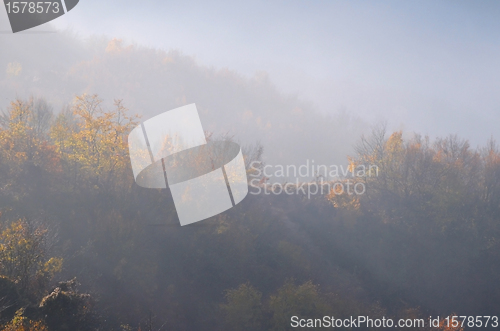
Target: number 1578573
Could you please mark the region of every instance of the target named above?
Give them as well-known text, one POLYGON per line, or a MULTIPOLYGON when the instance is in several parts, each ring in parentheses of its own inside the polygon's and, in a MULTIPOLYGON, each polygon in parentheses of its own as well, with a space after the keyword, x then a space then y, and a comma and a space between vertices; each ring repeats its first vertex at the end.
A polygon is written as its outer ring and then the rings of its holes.
POLYGON ((32 2, 8 2, 5 4, 7 9, 8 14, 16 14, 20 13, 23 14, 33 14, 52 13, 56 14, 60 12, 61 8, 60 7, 60 2, 42 1, 32 2))

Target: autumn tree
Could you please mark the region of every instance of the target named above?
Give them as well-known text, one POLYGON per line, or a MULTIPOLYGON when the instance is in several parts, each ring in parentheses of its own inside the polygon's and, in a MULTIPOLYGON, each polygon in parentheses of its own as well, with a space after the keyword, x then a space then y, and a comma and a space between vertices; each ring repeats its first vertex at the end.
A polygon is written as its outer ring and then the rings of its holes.
POLYGON ((43 321, 37 320, 39 321, 34 321, 29 319, 23 315, 25 309, 21 309, 16 312, 15 317, 6 325, 0 329, 2 331, 49 331, 49 330, 43 321))
POLYGON ((54 288, 52 292, 43 298, 39 306, 42 315, 45 316, 45 321, 51 331, 88 331, 98 329, 98 319, 93 308, 93 300, 89 294, 83 294, 78 292, 78 283, 76 278, 69 281, 61 282, 54 288))
POLYGON ((13 222, 4 229, 0 235, 0 270, 3 275, 16 282, 22 294, 33 300, 39 298, 54 275, 62 269, 62 259, 57 257, 49 257, 51 244, 48 229, 39 222, 35 222, 28 219, 20 219, 13 222))
POLYGON ((43 155, 40 149, 44 143, 46 143, 53 116, 52 108, 44 99, 32 97, 26 100, 17 99, 11 103, 9 108, 0 117, 0 125, 1 129, 0 133, 3 143, 4 150, 11 152, 11 158, 17 158, 21 162, 31 162, 36 164, 40 162, 43 155))
POLYGON ((257 290, 248 283, 243 283, 238 288, 227 290, 225 296, 227 303, 222 305, 221 306, 224 317, 224 321, 229 330, 242 331, 256 331, 262 329, 262 305, 261 301, 262 297, 262 293, 257 290))
POLYGON ((48 133, 51 127, 53 115, 51 106, 43 99, 32 97, 26 100, 18 98, 11 103, 7 110, 0 115, 0 168, 1 180, 0 185, 4 188, 4 192, 8 192, 12 195, 19 195, 41 185, 42 176, 46 173, 58 170, 58 158, 52 145, 49 140, 48 133), (12 183, 16 183, 15 188, 12 183))
POLYGON ((89 187, 100 188, 111 187, 124 172, 129 169, 128 147, 126 138, 131 129, 138 124, 137 120, 138 116, 129 116, 121 100, 115 100, 113 110, 104 109, 103 100, 96 95, 89 95, 85 94, 77 97, 69 111, 62 112, 57 118, 50 134, 59 152, 65 161, 69 171, 76 177, 80 186, 85 184, 89 187))
POLYGON ((324 316, 332 313, 331 309, 321 295, 319 291, 319 286, 314 284, 310 280, 298 286, 291 280, 287 280, 283 286, 279 289, 275 295, 271 296, 269 306, 272 313, 272 329, 277 331, 292 330, 290 322, 291 316, 298 316, 301 318, 313 318, 316 316, 324 316))
POLYGON ((18 309, 20 309, 22 305, 22 302, 16 283, 7 277, 1 275, 0 280, 0 325, 6 324, 11 321, 18 309))

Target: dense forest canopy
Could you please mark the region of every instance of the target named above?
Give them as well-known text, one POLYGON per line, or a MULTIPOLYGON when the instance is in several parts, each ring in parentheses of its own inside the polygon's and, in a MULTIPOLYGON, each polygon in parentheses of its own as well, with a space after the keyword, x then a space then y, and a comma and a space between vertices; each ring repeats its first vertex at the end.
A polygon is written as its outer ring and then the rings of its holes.
POLYGON ((62 8, 51 22, 40 1, 5 0, 0 12, 0 331, 195 331, 384 330, 457 331, 472 329, 497 330, 500 326, 500 156, 496 124, 500 119, 500 22, 500 1, 443 1, 215 1, 51 1, 62 8), (15 22, 45 23, 19 32, 15 22))
MULTIPOLYGON (((2 330, 291 330, 290 318, 295 315, 310 318, 325 316, 347 317, 357 315, 428 319, 429 315, 493 315, 500 310, 500 153, 494 141, 481 148, 471 148, 467 142, 455 136, 432 140, 418 135, 406 139, 401 132, 387 133, 382 126, 360 138, 349 161, 352 166, 377 165, 379 175, 355 178, 367 187, 363 195, 333 192, 308 198, 302 195, 250 195, 236 207, 201 223, 180 228, 169 190, 144 189, 134 184, 125 136, 140 121, 120 99, 108 107, 99 96, 84 94, 75 98, 70 106, 57 113, 44 98, 14 99, 1 117, 0 140, 0 293, 2 330)), ((261 152, 256 146, 245 149, 247 161, 260 158, 261 152)))

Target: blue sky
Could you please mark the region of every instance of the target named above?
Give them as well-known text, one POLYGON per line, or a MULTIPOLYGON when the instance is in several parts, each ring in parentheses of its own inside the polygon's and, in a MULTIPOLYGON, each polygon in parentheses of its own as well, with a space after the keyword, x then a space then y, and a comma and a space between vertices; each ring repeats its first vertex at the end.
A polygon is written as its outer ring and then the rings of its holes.
POLYGON ((395 128, 406 128, 424 133, 456 133, 480 144, 495 131, 494 122, 500 118, 500 1, 493 1, 284 1, 179 1, 81 0, 77 8, 53 23, 59 28, 71 28, 83 37, 93 34, 100 34, 163 49, 177 49, 188 55, 194 56, 200 64, 235 70, 249 77, 264 71, 283 92, 298 94, 302 98, 308 100, 319 110, 326 113, 342 111, 356 114, 369 120, 385 120, 395 128))

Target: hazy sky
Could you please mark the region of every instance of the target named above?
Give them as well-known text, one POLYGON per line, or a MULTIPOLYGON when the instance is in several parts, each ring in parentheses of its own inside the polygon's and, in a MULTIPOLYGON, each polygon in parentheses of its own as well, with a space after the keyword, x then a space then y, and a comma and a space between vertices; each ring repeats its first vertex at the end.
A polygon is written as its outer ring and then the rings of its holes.
POLYGON ((496 124, 500 118, 500 1, 344 1, 183 1, 81 0, 77 8, 53 23, 59 28, 71 28, 84 37, 91 34, 101 34, 164 49, 178 49, 188 55, 195 56, 199 63, 219 68, 227 67, 249 76, 261 71, 267 72, 271 80, 283 91, 298 94, 301 98, 309 100, 321 111, 332 112, 342 110, 355 113, 369 120, 386 120, 394 128, 400 127, 432 134, 456 133, 477 143, 482 143, 489 136, 496 133, 496 124))

